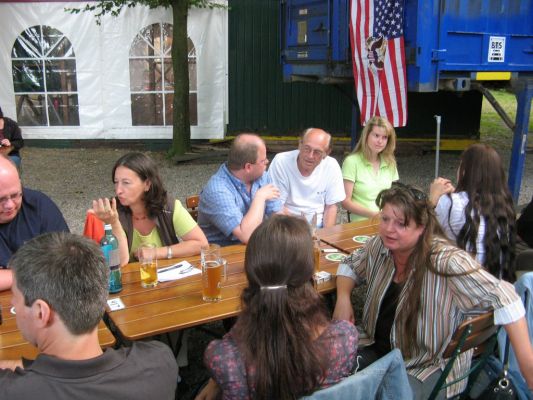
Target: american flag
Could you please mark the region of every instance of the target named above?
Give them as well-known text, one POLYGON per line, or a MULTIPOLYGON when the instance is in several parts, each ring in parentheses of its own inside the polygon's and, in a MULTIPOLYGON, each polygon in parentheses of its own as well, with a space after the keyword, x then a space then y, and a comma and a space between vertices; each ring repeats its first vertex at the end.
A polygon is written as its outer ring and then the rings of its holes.
POLYGON ((355 86, 360 110, 360 117, 362 126, 372 117, 376 115, 385 117, 396 127, 405 126, 407 122, 407 97, 403 29, 403 8, 404 0, 351 0, 351 12, 350 27, 355 86))

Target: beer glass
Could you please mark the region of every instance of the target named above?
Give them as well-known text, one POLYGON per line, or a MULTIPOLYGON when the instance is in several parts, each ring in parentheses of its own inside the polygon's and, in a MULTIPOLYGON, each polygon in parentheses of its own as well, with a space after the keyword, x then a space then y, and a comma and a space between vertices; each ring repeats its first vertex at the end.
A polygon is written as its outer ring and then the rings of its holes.
POLYGON ((156 248, 154 244, 143 244, 139 249, 140 274, 141 276, 141 286, 145 288, 149 288, 157 286, 158 282, 157 277, 157 269, 156 248))
POLYGON ((313 243, 314 263, 314 272, 316 273, 320 271, 320 254, 321 256, 320 240, 318 239, 313 239, 313 243))
POLYGON ((317 226, 318 217, 316 212, 301 212, 301 217, 307 221, 309 225, 310 231, 313 239, 318 239, 317 226))
POLYGON ((221 300, 221 291, 222 283, 226 278, 226 270, 227 262, 220 257, 220 246, 215 244, 210 244, 206 246, 202 246, 201 251, 202 286, 202 290, 203 300, 207 302, 217 302, 221 300))

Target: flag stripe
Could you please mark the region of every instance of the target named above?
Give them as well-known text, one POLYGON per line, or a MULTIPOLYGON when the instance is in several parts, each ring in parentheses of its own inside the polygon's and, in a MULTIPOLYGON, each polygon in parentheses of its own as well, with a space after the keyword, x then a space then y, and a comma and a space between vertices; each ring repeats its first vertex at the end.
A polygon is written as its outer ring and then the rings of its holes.
POLYGON ((355 87, 360 110, 360 119, 363 126, 373 115, 380 115, 387 118, 394 126, 405 126, 407 121, 407 93, 403 31, 403 0, 351 0, 350 9, 350 40, 352 47, 352 57, 355 87), (386 41, 384 46, 379 46, 381 36, 386 41), (383 61, 383 67, 375 65, 383 61), (369 54, 368 46, 372 46, 369 54), (370 44, 366 43, 370 37, 370 44))

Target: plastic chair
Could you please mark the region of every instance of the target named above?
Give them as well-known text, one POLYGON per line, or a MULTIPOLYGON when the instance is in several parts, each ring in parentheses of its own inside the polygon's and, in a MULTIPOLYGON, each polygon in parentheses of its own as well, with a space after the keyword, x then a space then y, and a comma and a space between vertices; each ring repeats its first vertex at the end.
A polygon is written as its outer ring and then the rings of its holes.
POLYGON ((494 325, 494 313, 491 311, 481 315, 470 317, 457 328, 443 354, 443 359, 449 359, 443 371, 431 393, 428 400, 434 400, 441 390, 460 382, 468 378, 469 383, 466 389, 460 396, 468 395, 474 382, 485 364, 488 358, 494 351, 497 340, 498 327, 494 325), (446 384, 446 379, 450 373, 457 356, 473 348, 473 356, 478 358, 472 361, 471 367, 467 373, 451 382, 446 384))
POLYGON ((197 221, 198 217, 198 207, 200 198, 199 195, 191 195, 193 196, 188 196, 186 199, 186 206, 188 210, 188 211, 194 220, 197 221))
POLYGON ((402 399, 410 399, 413 397, 401 353, 397 348, 373 363, 363 370, 358 372, 346 378, 340 382, 330 387, 314 392, 312 395, 301 398, 308 400, 327 400, 331 399, 340 400, 365 399, 391 400, 402 399))

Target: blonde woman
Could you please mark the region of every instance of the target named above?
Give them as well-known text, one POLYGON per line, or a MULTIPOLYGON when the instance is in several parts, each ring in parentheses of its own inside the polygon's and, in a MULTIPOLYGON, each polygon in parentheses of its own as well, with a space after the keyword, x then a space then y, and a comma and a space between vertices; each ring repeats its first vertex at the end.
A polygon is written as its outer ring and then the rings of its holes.
POLYGON ((351 213, 350 221, 358 221, 371 218, 377 215, 379 211, 375 201, 380 191, 391 187, 392 182, 399 179, 394 153, 396 144, 396 135, 393 127, 388 120, 382 117, 376 116, 368 121, 354 150, 343 162, 342 169, 346 198, 342 203, 343 207, 351 213))

